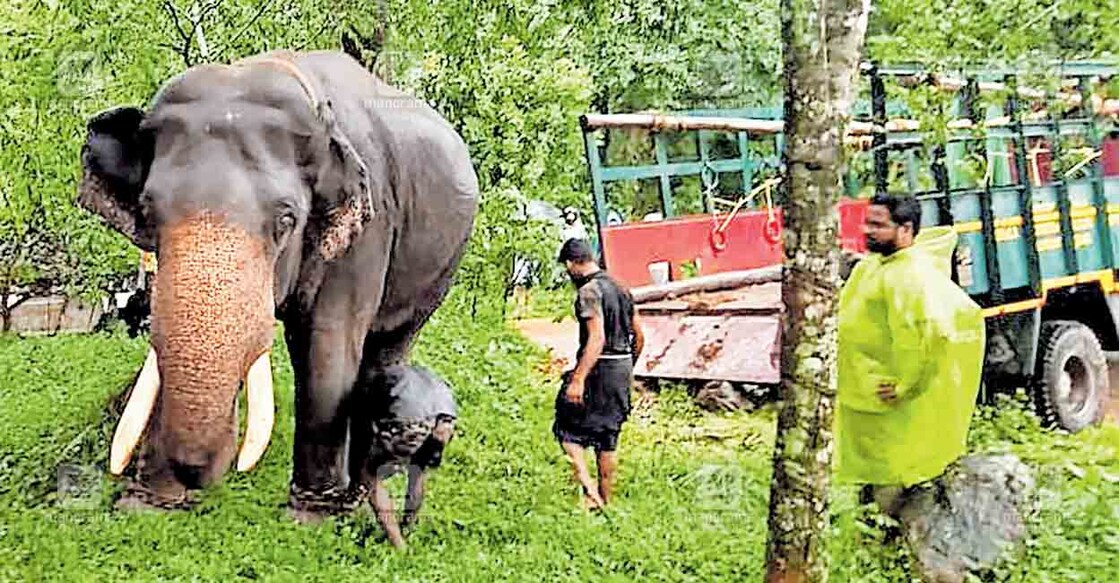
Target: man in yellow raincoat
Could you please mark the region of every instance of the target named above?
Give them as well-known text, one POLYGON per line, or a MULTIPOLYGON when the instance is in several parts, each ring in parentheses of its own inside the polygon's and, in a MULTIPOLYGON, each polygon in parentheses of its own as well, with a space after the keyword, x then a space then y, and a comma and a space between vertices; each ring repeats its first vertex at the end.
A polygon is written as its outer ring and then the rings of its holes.
POLYGON ((862 502, 875 501, 891 514, 905 489, 936 478, 965 451, 966 438, 980 383, 985 345, 985 326, 980 307, 951 278, 951 260, 958 236, 950 227, 920 227, 920 206, 914 199, 879 195, 870 201, 864 228, 870 254, 856 265, 840 294, 838 322, 838 383, 836 421, 838 481, 863 484, 862 502))

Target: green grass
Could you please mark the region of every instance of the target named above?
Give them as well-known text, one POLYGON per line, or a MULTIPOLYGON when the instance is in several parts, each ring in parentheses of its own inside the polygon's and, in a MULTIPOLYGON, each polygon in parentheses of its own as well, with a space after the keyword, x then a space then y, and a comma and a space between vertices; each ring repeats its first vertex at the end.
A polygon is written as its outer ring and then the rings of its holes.
MULTIPOLYGON (((53 495, 58 464, 104 467, 113 426, 104 404, 129 382, 143 359, 146 343, 119 334, 0 341, 0 581, 204 580, 577 581, 696 581, 758 579, 763 568, 770 456, 775 416, 768 410, 749 415, 713 415, 698 411, 681 391, 666 390, 653 402, 639 405, 622 438, 619 497, 608 514, 596 517, 579 510, 567 467, 549 432, 557 371, 544 370, 545 355, 499 323, 469 322, 448 312, 438 315, 422 337, 415 356, 454 384, 461 408, 460 431, 431 482, 424 516, 405 553, 394 552, 379 540, 380 532, 368 511, 315 527, 295 525, 284 514, 292 438, 292 378, 281 341, 275 349, 278 426, 263 462, 250 474, 232 474, 191 512, 175 514, 120 513, 109 510, 116 483, 102 475, 81 499, 53 495)), ((976 449, 1012 450, 1037 469, 1044 507, 1032 520, 1030 545, 997 579, 1012 581, 1119 581, 1117 524, 1119 428, 1112 425, 1069 436, 1040 431, 1032 417, 1009 405, 997 416, 984 410, 972 436, 976 449)), ((905 581, 903 557, 860 530, 852 489, 836 486, 832 502, 831 569, 835 581, 905 581)))
POLYGON ((573 293, 570 287, 565 286, 555 289, 550 289, 539 286, 529 290, 522 295, 516 294, 509 301, 509 313, 514 318, 532 319, 536 318, 556 320, 572 316, 573 307, 572 303, 573 293))

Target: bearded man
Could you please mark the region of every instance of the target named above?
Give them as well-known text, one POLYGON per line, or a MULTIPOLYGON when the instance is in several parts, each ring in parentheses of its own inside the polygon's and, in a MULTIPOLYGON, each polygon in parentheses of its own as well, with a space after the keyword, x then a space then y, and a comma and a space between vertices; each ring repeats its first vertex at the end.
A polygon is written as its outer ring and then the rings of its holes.
POLYGON ((862 484, 861 503, 876 502, 886 513, 895 514, 908 493, 942 474, 948 465, 963 455, 981 378, 985 344, 985 322, 980 308, 951 277, 951 261, 958 237, 951 227, 920 227, 922 209, 915 199, 880 194, 870 201, 863 229, 870 254, 856 265, 840 293, 838 312, 838 383, 836 418, 836 460, 838 481, 862 484))

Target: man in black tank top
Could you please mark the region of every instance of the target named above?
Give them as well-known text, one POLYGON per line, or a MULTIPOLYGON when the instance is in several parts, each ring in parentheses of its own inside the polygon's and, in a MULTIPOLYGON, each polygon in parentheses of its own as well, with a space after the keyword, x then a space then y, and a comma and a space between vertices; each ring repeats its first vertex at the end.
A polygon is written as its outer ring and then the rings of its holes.
POLYGON ((553 432, 571 461, 576 479, 582 486, 587 506, 596 508, 608 502, 612 492, 617 461, 616 450, 620 431, 630 412, 630 391, 634 364, 643 347, 644 338, 630 293, 598 266, 588 243, 580 239, 570 239, 563 245, 558 260, 564 264, 578 292, 574 306, 580 329, 577 362, 574 370, 565 373, 563 385, 556 396, 553 432), (589 447, 595 448, 599 482, 596 486, 585 464, 584 450, 589 447))

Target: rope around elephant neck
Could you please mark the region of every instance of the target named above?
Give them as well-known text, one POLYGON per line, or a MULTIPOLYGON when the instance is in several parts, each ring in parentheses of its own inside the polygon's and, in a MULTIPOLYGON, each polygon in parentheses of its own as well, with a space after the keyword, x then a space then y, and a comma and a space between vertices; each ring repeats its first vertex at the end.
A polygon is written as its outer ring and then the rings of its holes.
POLYGON ((260 64, 267 65, 273 65, 278 67, 295 78, 305 91, 312 107, 316 114, 321 118, 323 114, 321 103, 314 86, 309 79, 299 68, 294 61, 290 52, 274 52, 261 55, 253 56, 233 62, 229 66, 234 68, 247 67, 260 64))

